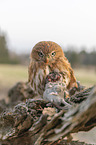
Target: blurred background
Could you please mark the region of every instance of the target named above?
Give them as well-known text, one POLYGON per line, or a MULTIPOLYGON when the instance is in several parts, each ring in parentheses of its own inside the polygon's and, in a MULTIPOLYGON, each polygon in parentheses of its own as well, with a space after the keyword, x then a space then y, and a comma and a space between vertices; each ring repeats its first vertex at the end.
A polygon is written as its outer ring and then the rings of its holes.
MULTIPOLYGON (((27 81, 28 77, 28 68, 30 52, 35 44, 40 41, 53 41, 59 44, 62 48, 66 56, 74 69, 77 80, 81 82, 81 84, 87 87, 91 86, 96 84, 96 1, 94 0, 45 0, 16 0, 1 0, 0 3, 0 99, 5 98, 7 101, 7 92, 16 82, 21 81, 27 81)), ((92 140, 87 135, 87 139, 92 140)))

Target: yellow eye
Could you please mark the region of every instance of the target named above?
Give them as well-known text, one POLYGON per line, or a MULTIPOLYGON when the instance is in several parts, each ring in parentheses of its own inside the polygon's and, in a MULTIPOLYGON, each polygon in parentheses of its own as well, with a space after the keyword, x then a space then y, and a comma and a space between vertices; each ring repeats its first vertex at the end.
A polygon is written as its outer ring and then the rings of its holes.
POLYGON ((44 56, 42 52, 38 52, 38 54, 41 58, 42 57, 44 56))
POLYGON ((56 54, 56 52, 52 52, 52 54, 50 55, 55 56, 56 54))

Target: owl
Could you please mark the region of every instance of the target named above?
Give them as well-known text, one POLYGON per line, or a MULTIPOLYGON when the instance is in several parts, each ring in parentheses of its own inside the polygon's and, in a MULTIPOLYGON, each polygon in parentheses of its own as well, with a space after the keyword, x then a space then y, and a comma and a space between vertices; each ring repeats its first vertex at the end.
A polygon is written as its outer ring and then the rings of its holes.
POLYGON ((42 41, 38 43, 33 47, 30 57, 29 72, 29 82, 34 92, 41 96, 42 96, 45 89, 45 83, 46 77, 49 73, 53 72, 57 72, 61 74, 63 77, 63 82, 64 82, 67 89, 69 89, 73 87, 77 87, 76 79, 74 75, 74 73, 72 69, 70 64, 64 54, 62 49, 57 43, 50 41, 42 41))

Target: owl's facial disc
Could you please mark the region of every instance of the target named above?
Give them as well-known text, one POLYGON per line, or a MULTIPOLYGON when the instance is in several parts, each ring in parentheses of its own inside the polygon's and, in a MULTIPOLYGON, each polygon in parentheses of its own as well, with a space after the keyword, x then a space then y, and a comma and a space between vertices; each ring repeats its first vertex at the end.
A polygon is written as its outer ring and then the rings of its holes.
POLYGON ((42 61, 47 65, 49 63, 54 61, 56 53, 57 52, 53 51, 49 53, 43 54, 45 53, 41 50, 35 52, 37 53, 39 59, 37 60, 42 61))
POLYGON ((56 54, 55 50, 54 52, 53 50, 52 52, 47 54, 45 57, 45 62, 44 60, 45 64, 51 63, 49 62, 53 62, 54 58, 54 57, 56 54))

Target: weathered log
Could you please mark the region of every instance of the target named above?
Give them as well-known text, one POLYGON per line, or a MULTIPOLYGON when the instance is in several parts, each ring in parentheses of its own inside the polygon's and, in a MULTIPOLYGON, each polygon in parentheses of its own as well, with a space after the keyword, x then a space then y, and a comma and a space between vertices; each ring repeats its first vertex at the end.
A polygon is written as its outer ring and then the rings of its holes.
MULTIPOLYGON (((21 101, 26 99, 26 102, 24 102, 18 103, 18 99, 16 99, 17 103, 13 105, 12 104, 12 100, 15 100, 11 98, 11 103, 7 104, 3 102, 1 102, 0 129, 0 138, 1 144, 7 144, 11 145, 11 144, 15 145, 18 144, 22 145, 26 144, 30 145, 49 144, 62 144, 62 142, 66 144, 66 141, 62 140, 65 136, 66 137, 70 140, 70 134, 73 133, 81 131, 87 131, 96 126, 96 111, 94 111, 96 108, 96 86, 87 89, 83 89, 80 85, 78 88, 78 90, 74 89, 69 92, 71 96, 71 98, 65 98, 66 102, 72 106, 65 105, 64 106, 60 105, 40 99, 34 100, 36 99, 27 99, 25 98, 29 98, 29 94, 31 95, 30 91, 32 91, 29 86, 28 83, 22 84, 21 82, 21 87, 19 82, 11 92, 10 98, 11 97, 15 95, 15 98, 22 94, 21 101), (21 88, 22 88, 24 86, 23 90, 24 92, 23 93, 21 88), (14 93, 18 90, 18 93, 14 93)), ((72 142, 69 144, 85 144, 83 143, 79 143, 70 141, 72 142)), ((36 95, 32 95, 31 98, 35 96, 36 95)))
POLYGON ((23 83, 25 82, 19 82, 11 88, 8 93, 8 96, 10 100, 10 102, 15 103, 18 101, 25 101, 25 100, 30 98, 34 98, 36 95, 32 90, 32 89, 29 84, 28 82, 23 83))

